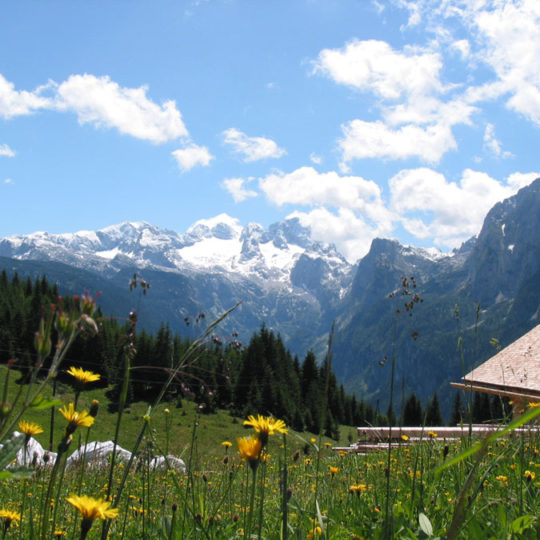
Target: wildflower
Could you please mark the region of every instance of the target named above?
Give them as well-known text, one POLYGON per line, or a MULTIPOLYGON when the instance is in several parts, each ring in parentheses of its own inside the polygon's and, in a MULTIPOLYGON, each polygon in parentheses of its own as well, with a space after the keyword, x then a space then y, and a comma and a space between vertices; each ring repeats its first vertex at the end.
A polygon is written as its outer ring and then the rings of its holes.
POLYGON ((404 434, 403 435, 402 433, 401 438, 403 441, 407 441, 409 440, 409 436, 408 436, 404 434))
POLYGON ((325 442, 324 445, 325 447, 329 448, 333 445, 331 443, 327 442, 325 442))
POLYGON ((508 484, 508 477, 504 475, 500 475, 496 477, 496 481, 497 479, 501 484, 503 486, 507 486, 508 484))
POLYGON ((329 471, 332 477, 336 475, 339 471, 339 467, 329 466, 329 471))
POLYGON ((536 408, 540 407, 540 402, 529 402, 528 404, 529 408, 536 408))
POLYGON ((0 517, 4 522, 4 534, 10 526, 13 523, 17 524, 21 519, 21 514, 18 512, 2 508, 0 511, 0 517))
POLYGON ((351 485, 349 488, 349 493, 353 494, 355 493, 359 496, 361 492, 363 492, 367 491, 367 485, 363 484, 357 484, 355 485, 351 485))
POLYGON ((94 373, 90 371, 87 371, 81 368, 77 368, 72 366, 68 369, 67 373, 76 379, 77 383, 81 384, 85 384, 93 382, 99 381, 101 377, 99 374, 94 373))
POLYGON ((429 432, 428 430, 428 437, 433 438, 437 438, 438 436, 439 435, 435 432, 430 430, 429 432))
POLYGON ((251 414, 246 421, 244 421, 243 425, 253 427, 259 438, 261 440, 262 446, 265 446, 268 441, 268 436, 277 433, 287 434, 287 430, 285 422, 282 420, 275 419, 270 417, 265 417, 259 414, 257 418, 251 414))
POLYGON ((316 438, 311 438, 310 441, 313 445, 314 444, 316 443, 316 438))
POLYGON ((117 508, 109 508, 112 503, 101 499, 97 499, 87 496, 70 495, 72 496, 65 499, 78 510, 82 517, 81 531, 82 530, 81 538, 85 537, 93 522, 97 517, 103 520, 116 518, 120 510, 117 508))
POLYGON ((92 426, 94 422, 94 418, 85 410, 79 413, 80 412, 75 411, 74 404, 70 403, 69 405, 59 409, 59 411, 64 417, 68 421, 68 425, 66 428, 66 433, 69 434, 74 432, 77 427, 88 427, 92 426))
POLYGON ((223 441, 221 444, 226 450, 232 446, 232 443, 230 441, 226 440, 227 441, 223 441))
POLYGON ((527 481, 530 482, 534 481, 536 477, 536 476, 535 472, 528 470, 527 469, 524 473, 524 475, 527 481))
POLYGON ((238 438, 237 442, 238 444, 239 452, 243 459, 247 461, 253 471, 255 471, 259 463, 262 446, 261 440, 259 438, 247 437, 238 438))
POLYGON ((322 530, 320 526, 316 526, 313 530, 306 535, 307 540, 308 539, 311 539, 315 537, 315 536, 319 536, 322 534, 322 530))
POLYGON ((43 433, 42 427, 38 424, 34 422, 20 421, 18 425, 20 431, 29 437, 35 435, 43 433))

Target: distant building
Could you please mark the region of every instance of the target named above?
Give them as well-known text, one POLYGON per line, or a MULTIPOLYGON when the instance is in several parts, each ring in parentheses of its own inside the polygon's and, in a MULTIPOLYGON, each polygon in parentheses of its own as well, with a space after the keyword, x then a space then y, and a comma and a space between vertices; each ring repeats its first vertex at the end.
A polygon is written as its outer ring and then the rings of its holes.
POLYGON ((531 402, 540 403, 540 324, 463 377, 460 383, 451 383, 451 386, 465 390, 480 392, 508 397, 513 403, 514 416, 521 414, 531 402))

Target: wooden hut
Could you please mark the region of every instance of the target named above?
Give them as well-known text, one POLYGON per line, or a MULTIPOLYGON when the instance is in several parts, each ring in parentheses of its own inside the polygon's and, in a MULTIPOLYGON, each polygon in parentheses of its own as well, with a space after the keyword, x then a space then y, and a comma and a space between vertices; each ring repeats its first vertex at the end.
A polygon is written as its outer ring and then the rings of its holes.
POLYGON ((540 324, 463 377, 460 383, 451 383, 451 386, 465 390, 499 395, 508 397, 513 403, 514 416, 520 415, 531 402, 540 403, 540 324))

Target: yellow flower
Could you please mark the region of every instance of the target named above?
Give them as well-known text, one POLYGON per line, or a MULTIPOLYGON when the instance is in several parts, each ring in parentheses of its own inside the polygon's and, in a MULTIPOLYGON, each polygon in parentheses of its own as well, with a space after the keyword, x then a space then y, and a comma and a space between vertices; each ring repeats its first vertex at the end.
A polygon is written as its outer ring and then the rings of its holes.
POLYGON ((263 446, 265 446, 268 440, 268 436, 277 433, 287 434, 287 428, 285 422, 282 420, 275 419, 270 417, 265 417, 259 414, 256 419, 254 415, 250 415, 246 421, 244 421, 243 425, 253 427, 258 436, 261 441, 263 446))
POLYGON ((325 447, 329 448, 333 445, 331 443, 327 442, 325 442, 324 445, 325 447))
POLYGON ((311 438, 310 441, 313 445, 314 444, 317 442, 317 439, 315 438, 311 438))
POLYGON ((529 408, 536 408, 540 407, 540 402, 529 402, 528 404, 529 408))
POLYGON ((339 467, 329 466, 329 471, 332 476, 333 476, 339 472, 339 467))
POLYGON ((0 511, 0 519, 3 519, 5 524, 4 525, 5 529, 9 528, 9 527, 13 521, 16 525, 21 519, 21 513, 2 508, 0 511))
POLYGON ((72 366, 68 369, 67 373, 76 379, 77 383, 84 384, 99 381, 101 377, 99 374, 94 373, 90 371, 87 371, 81 368, 77 368, 72 366))
POLYGON ((315 536, 319 536, 322 534, 322 530, 320 526, 316 526, 313 530, 306 535, 307 540, 308 539, 311 539, 315 537, 315 536))
POLYGON ((18 425, 19 429, 22 433, 26 435, 31 436, 43 433, 42 427, 38 424, 34 422, 20 421, 18 425))
POLYGON ((433 431, 429 430, 431 431, 428 431, 428 436, 431 438, 437 438, 438 434, 433 431))
POLYGON ((258 438, 248 437, 244 437, 242 438, 238 438, 237 441, 240 454, 244 460, 248 462, 253 471, 256 469, 259 463, 262 446, 261 440, 257 437, 258 438))
POLYGON ((101 499, 97 499, 87 496, 72 495, 65 500, 75 507, 80 513, 84 520, 88 520, 93 521, 94 519, 99 518, 103 520, 117 517, 119 510, 118 508, 109 508, 112 503, 101 499))
POLYGON ((536 476, 535 472, 527 470, 524 473, 524 475, 527 481, 530 482, 534 481, 536 477, 536 476))
POLYGON ((231 447, 232 445, 233 444, 229 441, 224 441, 220 444, 227 449, 231 447))
POLYGON ((401 438, 404 442, 405 441, 409 440, 409 437, 407 435, 403 434, 402 433, 401 438))
POLYGON ((349 488, 349 492, 352 493, 360 494, 360 492, 363 492, 367 490, 367 485, 363 484, 357 484, 355 485, 351 485, 349 488))
POLYGON ((73 432, 76 427, 88 427, 92 426, 94 422, 94 418, 85 410, 79 413, 80 412, 75 411, 74 404, 70 403, 69 405, 59 409, 59 411, 69 423, 66 431, 68 434, 73 432))
POLYGON ((497 480, 502 484, 500 485, 507 486, 508 484, 508 477, 504 475, 500 475, 496 477, 496 481, 497 480))

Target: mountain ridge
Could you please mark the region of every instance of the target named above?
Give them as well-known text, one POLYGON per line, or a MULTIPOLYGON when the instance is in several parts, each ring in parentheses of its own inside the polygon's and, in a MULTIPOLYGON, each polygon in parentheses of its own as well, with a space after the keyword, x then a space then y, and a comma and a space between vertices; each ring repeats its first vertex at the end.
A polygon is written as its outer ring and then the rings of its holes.
MULTIPOLYGON (((346 388, 385 404, 384 388, 388 388, 388 368, 380 367, 393 349, 401 352, 396 376, 401 377, 404 389, 416 391, 422 399, 440 390, 443 408, 451 396, 446 384, 461 377, 463 356, 471 366, 491 355, 489 340, 496 336, 503 345, 528 330, 540 316, 540 232, 540 178, 511 197, 494 206, 488 213, 480 233, 449 254, 405 245, 390 239, 374 239, 367 255, 352 265, 332 245, 312 241, 309 230, 294 218, 264 228, 256 222, 241 226, 236 219, 224 214, 194 223, 184 234, 159 228, 145 222, 126 222, 95 231, 51 235, 45 232, 0 238, 0 256, 24 266, 24 261, 33 260, 33 269, 57 262, 66 265, 58 275, 77 268, 95 275, 120 290, 137 271, 153 284, 150 317, 168 321, 173 329, 186 334, 184 319, 203 311, 215 318, 242 299, 241 305, 223 323, 223 331, 239 333, 245 340, 263 324, 278 331, 291 351, 301 354, 312 348, 320 358, 324 355, 329 329, 335 320, 334 359, 335 372, 346 383, 346 388), (405 324, 396 318, 396 300, 389 301, 388 294, 399 289, 403 276, 413 277, 424 303, 414 309, 414 317, 405 324), (419 336, 417 342, 410 339, 413 325, 419 336), (455 349, 459 337, 463 337, 461 353, 455 349)), ((129 302, 123 297, 122 306, 129 302)))

